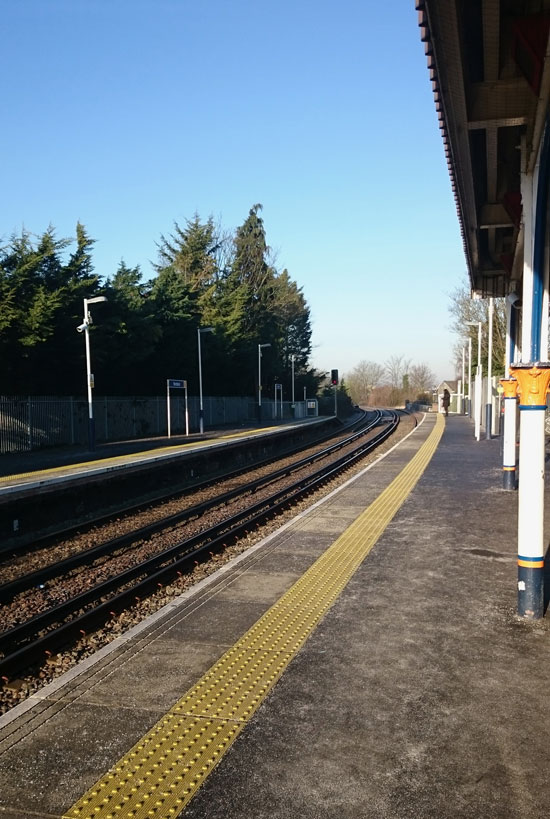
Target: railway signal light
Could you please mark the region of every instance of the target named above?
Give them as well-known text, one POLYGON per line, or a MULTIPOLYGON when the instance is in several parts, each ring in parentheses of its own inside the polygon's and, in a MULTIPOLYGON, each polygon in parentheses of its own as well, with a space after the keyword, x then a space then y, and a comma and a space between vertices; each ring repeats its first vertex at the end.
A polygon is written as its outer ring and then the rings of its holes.
POLYGON ((336 369, 332 369, 331 372, 331 383, 334 387, 338 385, 338 370, 336 369))

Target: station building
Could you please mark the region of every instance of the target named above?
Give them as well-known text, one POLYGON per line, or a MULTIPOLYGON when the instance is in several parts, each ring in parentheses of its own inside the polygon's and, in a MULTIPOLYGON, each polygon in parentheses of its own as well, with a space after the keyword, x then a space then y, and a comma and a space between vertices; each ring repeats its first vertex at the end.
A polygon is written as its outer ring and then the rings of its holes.
POLYGON ((518 613, 531 619, 543 615, 544 536, 543 532, 545 441, 544 423, 550 377, 548 354, 550 95, 550 0, 417 0, 416 9, 454 194, 473 298, 505 298, 507 318, 506 377, 503 381, 505 410, 503 476, 504 488, 514 490, 518 485, 518 613), (516 481, 516 403, 519 407, 519 473, 516 481))

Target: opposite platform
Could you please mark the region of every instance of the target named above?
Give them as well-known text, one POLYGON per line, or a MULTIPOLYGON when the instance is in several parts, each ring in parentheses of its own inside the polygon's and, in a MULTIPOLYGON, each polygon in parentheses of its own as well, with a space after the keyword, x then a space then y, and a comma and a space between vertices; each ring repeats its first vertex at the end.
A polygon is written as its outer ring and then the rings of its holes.
POLYGON ((145 442, 137 440, 117 442, 100 445, 94 453, 86 452, 67 453, 63 450, 49 450, 13 455, 5 455, 0 458, 0 497, 9 494, 14 495, 23 490, 34 490, 49 485, 65 483, 85 476, 100 477, 138 465, 149 464, 153 465, 164 461, 196 452, 201 452, 236 442, 242 443, 302 427, 325 423, 327 418, 313 418, 293 422, 243 430, 219 431, 203 435, 176 436, 172 442, 168 438, 145 442))
MULTIPOLYGON (((514 496, 500 491, 499 442, 474 442, 467 419, 449 418, 442 441, 419 483, 282 675, 277 684, 184 811, 185 817, 448 817, 462 816, 543 817, 548 793, 544 779, 545 675, 541 666, 548 653, 546 624, 521 624, 515 617, 514 496)), ((297 581, 358 516, 402 470, 429 432, 433 415, 414 435, 373 468, 205 584, 65 686, 49 690, 47 698, 1 729, 0 808, 6 817, 60 817, 73 801, 136 742, 227 650, 297 581)), ((174 816, 160 807, 133 816, 174 816)), ((265 650, 274 657, 283 650, 272 645, 265 650)), ((222 714, 212 719, 229 721, 241 718, 222 714)))
POLYGON ((22 546, 64 530, 70 525, 90 523, 103 516, 121 512, 139 503, 151 502, 238 469, 242 471, 269 458, 279 457, 286 452, 310 445, 320 437, 329 435, 331 427, 340 426, 336 418, 303 419, 263 428, 217 432, 175 440, 128 441, 102 445, 96 453, 50 451, 0 457, 0 466, 6 473, 0 476, 0 552, 22 546))

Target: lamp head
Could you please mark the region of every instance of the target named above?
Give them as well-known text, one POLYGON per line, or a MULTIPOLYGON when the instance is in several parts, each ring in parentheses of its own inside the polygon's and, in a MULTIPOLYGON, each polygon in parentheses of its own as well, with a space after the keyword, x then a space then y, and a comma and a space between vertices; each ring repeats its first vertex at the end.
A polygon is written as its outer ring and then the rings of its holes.
POLYGON ((96 296, 98 297, 94 297, 86 299, 87 304, 103 302, 107 302, 107 298, 104 296, 96 296))

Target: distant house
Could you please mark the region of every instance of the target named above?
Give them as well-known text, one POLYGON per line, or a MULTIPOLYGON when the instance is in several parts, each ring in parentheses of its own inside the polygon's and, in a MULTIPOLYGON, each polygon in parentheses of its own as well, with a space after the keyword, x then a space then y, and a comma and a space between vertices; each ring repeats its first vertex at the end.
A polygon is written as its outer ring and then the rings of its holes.
POLYGON ((451 396, 451 401, 450 412, 456 412, 456 408, 457 400, 456 396, 458 391, 458 380, 444 380, 435 388, 432 401, 433 401, 432 408, 433 411, 441 411, 441 400, 444 390, 447 389, 451 396))
POLYGON ((445 380, 438 385, 435 392, 439 395, 443 394, 444 389, 448 389, 448 390, 451 395, 458 392, 458 380, 445 380))

